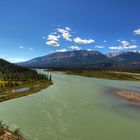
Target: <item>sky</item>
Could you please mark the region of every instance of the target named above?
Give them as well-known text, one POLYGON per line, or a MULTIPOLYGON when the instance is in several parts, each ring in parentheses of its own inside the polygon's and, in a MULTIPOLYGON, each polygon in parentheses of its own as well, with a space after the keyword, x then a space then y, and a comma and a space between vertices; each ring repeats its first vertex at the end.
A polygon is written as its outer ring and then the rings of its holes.
POLYGON ((139 51, 140 49, 140 0, 0 0, 0 57, 13 62, 25 61, 33 58, 45 55, 56 52, 62 52, 76 50, 101 51, 99 52, 105 53, 117 51, 139 51))

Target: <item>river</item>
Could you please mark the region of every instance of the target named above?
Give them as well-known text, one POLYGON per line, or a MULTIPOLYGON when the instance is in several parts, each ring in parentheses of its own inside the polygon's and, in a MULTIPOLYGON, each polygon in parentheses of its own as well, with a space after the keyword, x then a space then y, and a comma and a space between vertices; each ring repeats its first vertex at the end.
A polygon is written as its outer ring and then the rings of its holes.
POLYGON ((115 95, 114 91, 118 89, 122 89, 140 92, 140 82, 118 81, 101 79, 84 77, 71 75, 67 75, 60 72, 53 72, 53 80, 54 84, 48 88, 43 90, 36 94, 28 96, 7 101, 0 103, 0 120, 4 120, 9 124, 11 128, 20 128, 24 135, 31 140, 140 140, 140 107, 116 96, 115 95))

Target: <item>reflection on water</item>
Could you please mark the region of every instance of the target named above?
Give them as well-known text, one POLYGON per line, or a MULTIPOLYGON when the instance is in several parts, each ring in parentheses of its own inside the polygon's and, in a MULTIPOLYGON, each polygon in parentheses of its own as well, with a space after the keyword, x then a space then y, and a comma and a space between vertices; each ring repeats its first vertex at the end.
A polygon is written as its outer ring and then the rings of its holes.
POLYGON ((130 104, 125 100, 114 95, 113 91, 115 89, 131 89, 133 90, 139 88, 139 83, 135 82, 117 81, 100 79, 66 75, 61 73, 54 73, 53 76, 54 85, 53 85, 46 89, 41 91, 37 94, 30 96, 19 98, 12 100, 7 101, 0 104, 0 120, 6 120, 11 127, 18 127, 22 128, 22 132, 32 140, 133 140, 139 140, 140 136, 139 129, 140 131, 140 121, 138 118, 140 115, 140 110, 138 106, 130 104), (107 89, 113 89, 113 90, 109 90, 107 89))

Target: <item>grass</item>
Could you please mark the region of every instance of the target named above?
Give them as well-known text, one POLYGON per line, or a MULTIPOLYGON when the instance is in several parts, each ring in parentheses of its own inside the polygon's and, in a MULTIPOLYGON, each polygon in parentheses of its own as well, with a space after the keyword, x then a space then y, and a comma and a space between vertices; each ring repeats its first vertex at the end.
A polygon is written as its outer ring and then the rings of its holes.
POLYGON ((0 80, 0 85, 3 84, 4 84, 8 81, 4 81, 0 80))
MULTIPOLYGON (((43 80, 37 80, 39 81, 35 81, 24 83, 22 83, 18 86, 10 88, 1 88, 0 91, 0 102, 12 99, 21 97, 33 94, 40 91, 42 89, 44 89, 51 85, 52 83, 51 81, 43 80), (12 90, 21 89, 21 88, 25 88, 27 87, 31 88, 27 91, 21 92, 17 92, 13 93, 12 90)), ((4 81, 0 83, 6 82, 8 81, 4 81)))
MULTIPOLYGON (((0 85, 8 83, 8 81, 0 80, 0 85)), ((24 83, 20 81, 16 81, 16 82, 18 85, 22 85, 24 83)), ((13 82, 14 84, 14 81, 13 82)))
POLYGON ((136 81, 140 81, 140 74, 131 73, 123 72, 118 71, 120 72, 105 70, 67 70, 66 73, 69 74, 79 75, 84 76, 91 77, 102 78, 106 79, 119 80, 125 80, 136 81))

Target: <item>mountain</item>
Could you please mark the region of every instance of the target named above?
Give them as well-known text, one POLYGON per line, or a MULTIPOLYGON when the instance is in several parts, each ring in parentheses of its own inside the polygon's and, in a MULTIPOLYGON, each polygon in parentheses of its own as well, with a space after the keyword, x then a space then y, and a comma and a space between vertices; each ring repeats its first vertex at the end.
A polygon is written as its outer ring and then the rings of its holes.
POLYGON ((124 53, 122 52, 110 52, 106 54, 107 57, 112 58, 120 55, 124 53))
POLYGON ((130 51, 126 52, 120 53, 120 55, 118 55, 112 58, 112 59, 114 63, 114 67, 122 69, 133 69, 140 70, 140 53, 139 52, 135 52, 130 51))
POLYGON ((124 64, 127 65, 125 64, 135 63, 139 63, 140 61, 140 53, 136 52, 126 52, 122 53, 114 57, 113 60, 114 60, 118 63, 116 64, 121 64, 119 65, 124 64))
POLYGON ((89 69, 87 68, 96 69, 102 69, 106 68, 113 69, 133 69, 140 70, 140 53, 138 52, 116 52, 108 54, 103 54, 97 51, 89 51, 82 50, 78 51, 62 52, 53 53, 45 56, 44 56, 33 59, 22 63, 17 64, 19 65, 29 67, 48 68, 84 68, 89 69))
POLYGON ((36 58, 29 61, 27 61, 23 63, 19 63, 19 65, 29 67, 41 67, 45 68, 64 67, 74 67, 72 68, 79 67, 90 67, 96 64, 98 64, 107 63, 109 60, 109 58, 103 54, 99 52, 95 51, 89 51, 81 50, 79 51, 61 52, 54 53, 41 57, 36 58))

